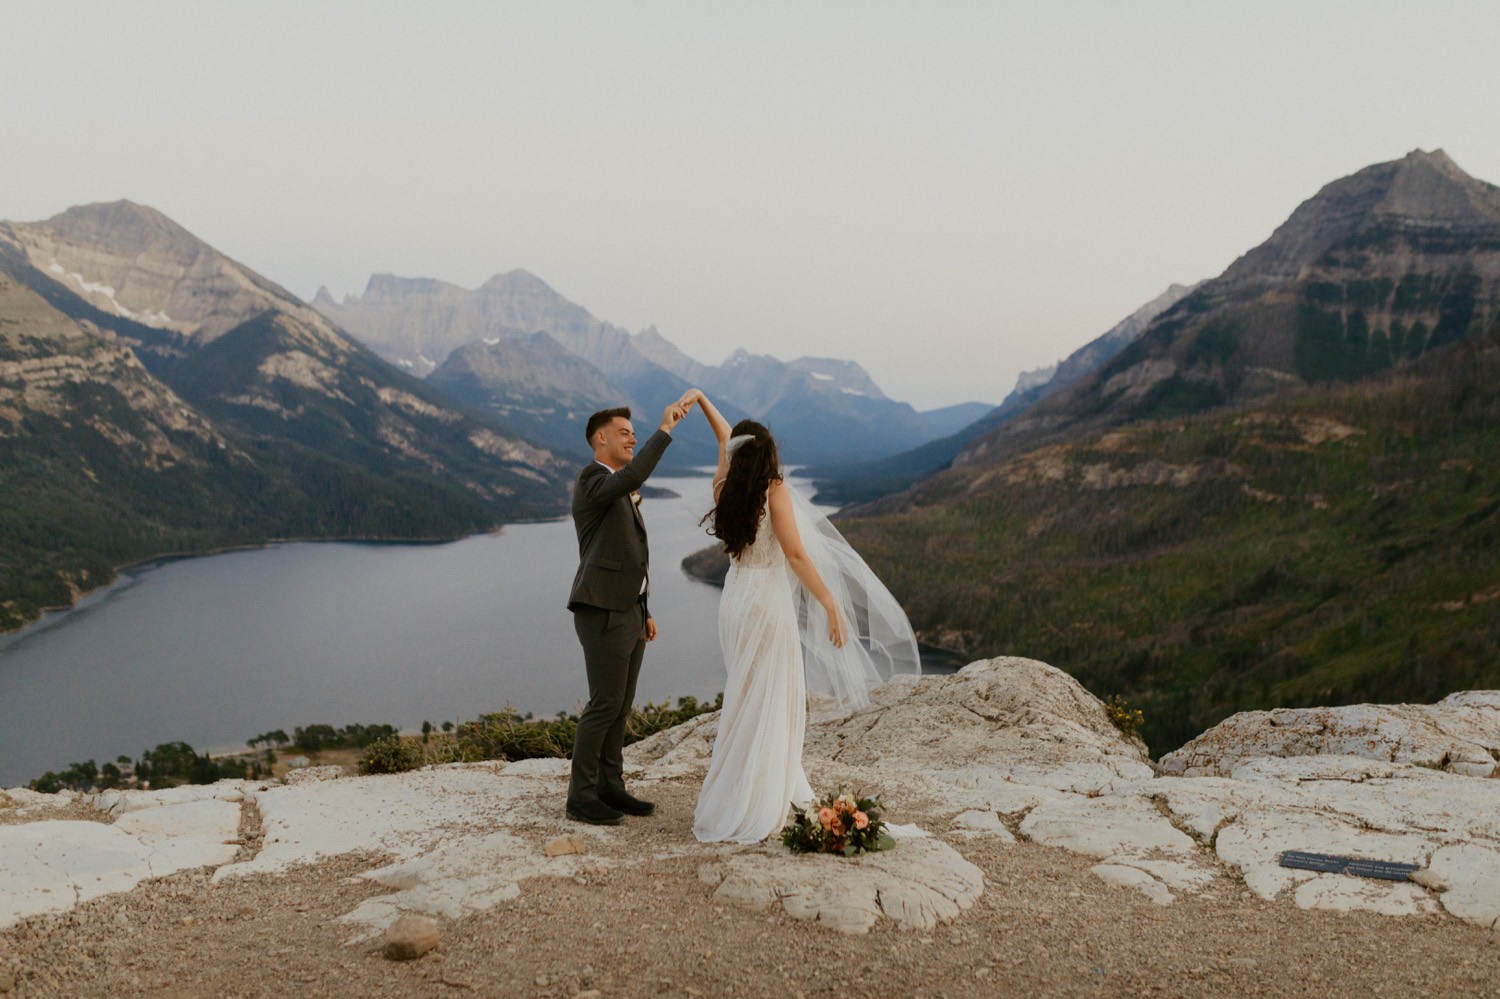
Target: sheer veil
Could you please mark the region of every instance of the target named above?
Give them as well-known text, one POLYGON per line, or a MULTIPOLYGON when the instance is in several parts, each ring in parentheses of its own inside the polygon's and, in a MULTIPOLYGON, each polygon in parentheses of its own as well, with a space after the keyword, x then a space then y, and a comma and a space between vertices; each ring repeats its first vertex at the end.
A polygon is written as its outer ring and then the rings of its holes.
MULTIPOLYGON (((868 705, 870 689, 897 674, 921 674, 918 649, 912 628, 899 603, 825 515, 795 488, 787 484, 802 544, 843 615, 850 637, 842 648, 835 648, 829 640, 825 611, 787 567, 798 615, 807 689, 832 698, 841 710, 848 711, 868 705)), ((731 455, 750 435, 730 439, 725 452, 731 455)))
POLYGON ((799 533, 808 555, 831 592, 849 628, 850 640, 838 649, 828 640, 826 615, 822 607, 792 576, 793 591, 797 606, 808 691, 831 696, 843 711, 868 705, 868 690, 899 673, 921 673, 917 644, 908 620, 899 603, 821 511, 797 490, 788 485, 799 533))

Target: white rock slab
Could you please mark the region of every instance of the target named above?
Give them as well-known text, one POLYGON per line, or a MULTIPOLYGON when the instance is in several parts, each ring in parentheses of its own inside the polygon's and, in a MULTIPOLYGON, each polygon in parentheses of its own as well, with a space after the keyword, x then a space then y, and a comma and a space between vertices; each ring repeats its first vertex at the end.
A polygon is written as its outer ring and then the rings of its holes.
POLYGON ((208 785, 190 784, 156 790, 107 790, 88 795, 86 799, 91 806, 107 814, 118 816, 137 811, 209 800, 236 803, 243 801, 245 789, 266 786, 263 782, 222 781, 208 785))
POLYGON ((213 798, 128 812, 115 822, 114 827, 155 850, 154 864, 164 864, 174 870, 226 864, 234 858, 239 848, 237 840, 241 809, 239 804, 213 798))
POLYGON ((1294 808, 1302 804, 1295 785, 1286 786, 1270 781, 1254 783, 1226 778, 1202 777, 1189 779, 1168 777, 1157 779, 1141 789, 1141 793, 1164 800, 1178 823, 1203 843, 1211 843, 1216 832, 1248 809, 1294 808))
POLYGON ((896 849, 849 858, 821 855, 792 855, 779 846, 758 846, 700 868, 700 879, 717 886, 715 896, 757 909, 779 904, 794 918, 815 921, 838 932, 864 934, 882 917, 893 919, 904 928, 924 930, 955 918, 981 896, 984 885, 983 873, 940 840, 930 838, 903 839, 896 849))
POLYGON ((1500 780, 1472 778, 1411 765, 1384 763, 1346 756, 1254 760, 1235 769, 1235 783, 1278 787, 1293 796, 1290 801, 1282 800, 1280 805, 1337 813, 1358 824, 1384 831, 1418 831, 1439 839, 1486 839, 1500 841, 1500 780))
POLYGON ((1103 859, 1118 854, 1141 856, 1154 853, 1185 854, 1194 850, 1194 841, 1163 816, 1150 801, 1138 796, 1105 797, 1091 798, 1080 795, 1072 795, 1041 804, 1031 811, 1021 823, 1020 833, 1036 842, 1103 859))
POLYGON ((1150 874, 1136 867, 1113 864, 1101 864, 1091 867, 1090 871, 1107 884, 1134 889, 1158 905, 1170 905, 1173 900, 1172 894, 1168 887, 1150 874))
POLYGON ((1211 883, 1216 876, 1214 871, 1189 862, 1160 859, 1150 859, 1121 855, 1106 858, 1105 864, 1132 867, 1150 875, 1170 889, 1177 891, 1197 892, 1211 883))
POLYGON ((1350 755, 1397 763, 1422 764, 1469 776, 1488 777, 1496 773, 1500 749, 1500 691, 1472 691, 1454 695, 1435 705, 1359 705, 1244 712, 1234 715, 1159 761, 1163 773, 1226 776, 1243 761, 1251 758, 1350 755))
POLYGON ((1433 855, 1429 866, 1432 872, 1448 883, 1448 889, 1440 895, 1442 906, 1454 916, 1488 928, 1500 927, 1500 843, 1484 844, 1462 844, 1440 848, 1433 855))
POLYGON ((1270 900, 1289 887, 1318 879, 1325 885, 1297 895, 1297 904, 1342 910, 1359 909, 1403 915, 1411 912, 1406 901, 1416 886, 1403 882, 1385 882, 1280 867, 1279 858, 1284 851, 1295 850, 1415 864, 1425 867, 1436 845, 1419 833, 1387 833, 1368 830, 1332 814, 1308 812, 1250 811, 1219 833, 1216 850, 1221 859, 1239 868, 1248 887, 1262 897, 1270 900), (1358 892, 1348 887, 1348 881, 1358 882, 1358 892))
POLYGON ((215 882, 251 874, 277 873, 294 865, 312 862, 321 857, 364 851, 389 854, 399 860, 426 854, 451 836, 499 829, 516 814, 562 817, 562 802, 556 781, 528 780, 514 772, 521 764, 511 764, 498 774, 496 768, 482 765, 441 767, 398 775, 376 775, 246 792, 262 813, 262 849, 252 861, 220 867, 214 876, 215 882))
POLYGON ((0 827, 0 930, 13 925, 18 919, 40 913, 65 911, 91 898, 129 890, 144 879, 172 872, 153 865, 157 855, 153 848, 110 825, 89 821, 46 820, 0 827))
POLYGON ((1431 914, 1439 911, 1438 903, 1421 887, 1408 882, 1386 882, 1373 879, 1330 874, 1318 874, 1295 889, 1294 901, 1302 909, 1328 909, 1345 912, 1357 910, 1392 916, 1410 916, 1431 914))
POLYGON ((545 874, 572 875, 583 858, 575 855, 550 858, 525 841, 504 831, 483 836, 453 840, 426 854, 365 873, 360 877, 395 889, 393 893, 369 899, 339 920, 359 928, 348 943, 355 943, 378 935, 404 912, 416 912, 454 920, 519 896, 521 879, 545 874))
POLYGON ((26 788, 13 788, 0 791, 0 809, 18 808, 24 814, 26 810, 34 808, 60 808, 72 803, 77 797, 75 792, 63 791, 52 794, 46 794, 26 788))
POLYGON ((1015 837, 1004 824, 996 812, 988 810, 970 810, 953 817, 953 829, 960 834, 969 835, 994 837, 1007 844, 1015 844, 1015 837))

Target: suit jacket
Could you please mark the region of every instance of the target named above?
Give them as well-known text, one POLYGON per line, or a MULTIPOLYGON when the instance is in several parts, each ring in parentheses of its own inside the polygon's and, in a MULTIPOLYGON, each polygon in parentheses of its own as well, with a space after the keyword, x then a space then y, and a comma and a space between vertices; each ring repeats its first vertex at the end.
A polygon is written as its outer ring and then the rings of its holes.
POLYGON ((612 472, 596 460, 581 470, 574 486, 572 513, 579 544, 580 562, 567 605, 570 611, 584 605, 616 611, 627 610, 639 600, 650 562, 645 525, 630 495, 646 481, 672 439, 670 434, 659 429, 639 447, 625 468, 612 472))

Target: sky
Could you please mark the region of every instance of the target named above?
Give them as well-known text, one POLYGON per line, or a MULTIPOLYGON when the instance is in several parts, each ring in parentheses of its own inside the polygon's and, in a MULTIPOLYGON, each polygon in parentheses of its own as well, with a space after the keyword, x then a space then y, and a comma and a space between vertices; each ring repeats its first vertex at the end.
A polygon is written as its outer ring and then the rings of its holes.
POLYGON ((925 409, 967 401, 1000 402, 1021 372, 1054 363, 1169 287, 1217 275, 1329 181, 1414 150, 1442 148, 1471 175, 1500 184, 1500 4, 1489 0, 1222 3, 1149 0, 942 3, 494 2, 47 2, 0 6, 0 219, 38 221, 78 204, 126 198, 158 209, 218 249, 306 299, 326 284, 336 297, 362 292, 371 273, 437 278, 472 289, 494 274, 524 268, 601 319, 636 332, 652 324, 690 356, 714 365, 738 348, 780 357, 819 356, 857 359, 889 395, 925 409))

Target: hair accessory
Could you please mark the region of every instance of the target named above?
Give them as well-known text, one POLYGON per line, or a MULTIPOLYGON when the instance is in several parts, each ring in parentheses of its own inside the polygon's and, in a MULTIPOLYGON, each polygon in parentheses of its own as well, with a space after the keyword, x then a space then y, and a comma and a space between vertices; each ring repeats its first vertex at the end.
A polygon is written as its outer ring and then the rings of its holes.
POLYGON ((755 434, 742 434, 730 438, 725 445, 725 451, 726 457, 730 457, 741 447, 746 443, 755 439, 755 434))

